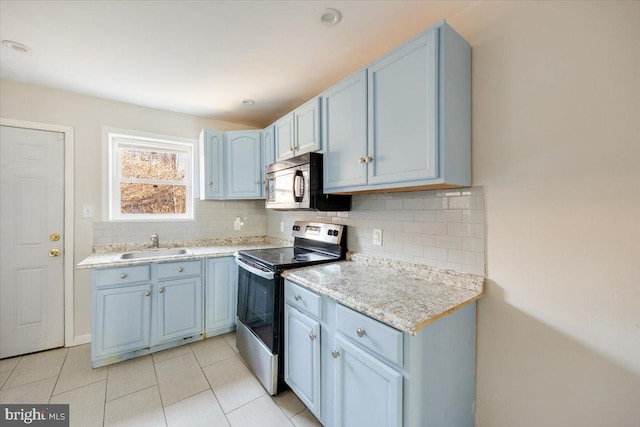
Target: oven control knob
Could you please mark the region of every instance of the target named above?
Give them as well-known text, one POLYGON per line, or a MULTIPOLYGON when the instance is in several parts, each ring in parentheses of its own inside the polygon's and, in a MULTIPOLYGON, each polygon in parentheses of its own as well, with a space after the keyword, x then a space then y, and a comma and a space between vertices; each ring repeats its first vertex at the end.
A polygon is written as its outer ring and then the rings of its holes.
POLYGON ((330 236, 331 236, 333 231, 332 230, 328 230, 327 235, 330 236))
POLYGON ((333 236, 338 236, 339 233, 338 230, 333 230, 333 236))

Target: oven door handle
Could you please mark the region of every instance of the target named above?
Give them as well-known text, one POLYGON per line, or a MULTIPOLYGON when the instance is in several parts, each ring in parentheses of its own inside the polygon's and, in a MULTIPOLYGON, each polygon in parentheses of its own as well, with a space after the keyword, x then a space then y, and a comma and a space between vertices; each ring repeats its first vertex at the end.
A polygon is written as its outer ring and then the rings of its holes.
POLYGON ((236 264, 240 267, 251 273, 263 278, 267 280, 273 280, 275 275, 273 272, 267 272, 251 266, 238 257, 236 257, 235 260, 236 264))

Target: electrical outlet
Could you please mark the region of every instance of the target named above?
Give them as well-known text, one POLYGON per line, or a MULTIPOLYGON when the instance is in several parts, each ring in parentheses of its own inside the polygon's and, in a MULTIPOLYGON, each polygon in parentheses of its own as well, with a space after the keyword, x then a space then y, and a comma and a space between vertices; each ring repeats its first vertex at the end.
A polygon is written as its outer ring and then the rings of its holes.
POLYGON ((284 222, 280 222, 280 232, 284 232, 284 222))
POLYGON ((241 230, 242 223, 240 217, 236 217, 235 221, 234 222, 234 230, 241 230))
POLYGON ((382 244, 382 229, 373 229, 373 235, 372 244, 377 246, 381 246, 382 244))

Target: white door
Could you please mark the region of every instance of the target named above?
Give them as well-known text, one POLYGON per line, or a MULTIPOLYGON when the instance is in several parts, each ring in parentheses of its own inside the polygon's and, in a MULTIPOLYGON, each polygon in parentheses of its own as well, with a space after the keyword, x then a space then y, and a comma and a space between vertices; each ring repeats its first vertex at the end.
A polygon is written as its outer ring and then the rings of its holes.
POLYGON ((0 141, 0 260, 0 358, 64 346, 63 224, 64 206, 64 135, 60 133, 1 126, 0 141))

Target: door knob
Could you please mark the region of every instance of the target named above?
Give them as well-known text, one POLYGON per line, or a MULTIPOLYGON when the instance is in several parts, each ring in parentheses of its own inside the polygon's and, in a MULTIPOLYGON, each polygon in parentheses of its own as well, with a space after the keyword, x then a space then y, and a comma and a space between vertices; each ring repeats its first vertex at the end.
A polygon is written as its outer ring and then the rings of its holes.
POLYGON ((54 233, 49 236, 50 241, 59 241, 60 239, 60 235, 56 233, 54 233))
POLYGON ((359 163, 363 163, 365 162, 365 158, 364 157, 360 157, 358 160, 359 163))
POLYGON ((368 156, 364 158, 365 163, 369 163, 373 161, 373 158, 370 156, 368 156))
POLYGON ((55 257, 59 256, 60 252, 59 249, 53 249, 49 250, 49 256, 51 257, 55 257))

